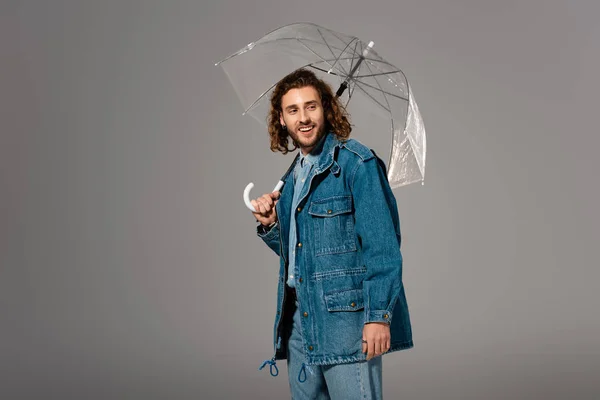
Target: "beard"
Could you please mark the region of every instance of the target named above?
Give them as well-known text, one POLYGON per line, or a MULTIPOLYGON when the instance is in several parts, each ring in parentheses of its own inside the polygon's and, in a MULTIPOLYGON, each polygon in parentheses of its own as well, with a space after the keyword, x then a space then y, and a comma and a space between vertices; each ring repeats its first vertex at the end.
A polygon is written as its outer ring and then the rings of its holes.
POLYGON ((326 130, 325 124, 322 124, 318 129, 315 134, 309 137, 304 137, 288 127, 286 127, 287 132, 290 137, 295 145, 300 148, 313 148, 319 141, 323 136, 325 134, 326 130))

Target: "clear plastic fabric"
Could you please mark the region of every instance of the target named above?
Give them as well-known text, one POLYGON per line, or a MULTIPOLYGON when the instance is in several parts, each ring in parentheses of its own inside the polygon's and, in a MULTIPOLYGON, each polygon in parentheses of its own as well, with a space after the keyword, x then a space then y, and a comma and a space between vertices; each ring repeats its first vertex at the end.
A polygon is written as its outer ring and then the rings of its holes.
MULTIPOLYGON (((422 117, 405 75, 401 70, 385 60, 364 42, 355 37, 333 31, 314 24, 298 23, 281 27, 253 42, 216 64, 223 68, 242 104, 244 113, 266 126, 272 90, 278 81, 291 72, 302 67, 312 70, 317 76, 330 84, 334 93, 345 80, 349 86, 339 98, 354 121, 356 114, 364 113, 377 118, 388 128, 391 135, 391 148, 387 149, 389 157, 387 169, 390 186, 395 188, 424 180, 426 155, 426 136, 422 117)), ((382 135, 381 129, 369 129, 370 135, 382 135)))

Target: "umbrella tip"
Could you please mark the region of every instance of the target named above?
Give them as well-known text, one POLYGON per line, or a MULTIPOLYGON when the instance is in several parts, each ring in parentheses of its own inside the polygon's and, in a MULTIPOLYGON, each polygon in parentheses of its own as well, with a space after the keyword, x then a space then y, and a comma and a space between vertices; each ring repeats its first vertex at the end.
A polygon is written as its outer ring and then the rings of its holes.
POLYGON ((374 42, 372 41, 370 41, 367 47, 368 48, 365 48, 362 54, 362 58, 367 57, 367 55, 372 48, 373 48, 374 42))

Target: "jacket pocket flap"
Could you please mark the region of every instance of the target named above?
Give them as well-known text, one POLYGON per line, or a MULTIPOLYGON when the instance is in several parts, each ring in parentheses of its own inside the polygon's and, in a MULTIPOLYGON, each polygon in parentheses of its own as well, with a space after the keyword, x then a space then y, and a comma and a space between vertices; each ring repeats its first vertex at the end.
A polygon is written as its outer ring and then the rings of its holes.
POLYGON ((352 198, 349 194, 348 196, 338 196, 312 202, 309 208, 308 213, 315 216, 327 217, 331 217, 340 214, 344 213, 348 213, 352 211, 352 198))
POLYGON ((350 290, 340 291, 327 294, 324 296, 326 305, 328 311, 356 311, 364 308, 363 295, 363 289, 352 289, 350 290))

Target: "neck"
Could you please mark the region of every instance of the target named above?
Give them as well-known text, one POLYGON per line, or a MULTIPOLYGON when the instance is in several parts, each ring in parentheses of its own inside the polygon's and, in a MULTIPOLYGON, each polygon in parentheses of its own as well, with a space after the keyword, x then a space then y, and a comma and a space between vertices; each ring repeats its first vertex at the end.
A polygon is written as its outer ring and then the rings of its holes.
POLYGON ((313 147, 307 148, 301 148, 301 151, 304 156, 305 156, 311 152, 314 148, 314 145, 313 147))

